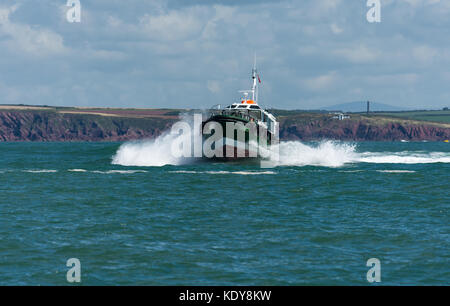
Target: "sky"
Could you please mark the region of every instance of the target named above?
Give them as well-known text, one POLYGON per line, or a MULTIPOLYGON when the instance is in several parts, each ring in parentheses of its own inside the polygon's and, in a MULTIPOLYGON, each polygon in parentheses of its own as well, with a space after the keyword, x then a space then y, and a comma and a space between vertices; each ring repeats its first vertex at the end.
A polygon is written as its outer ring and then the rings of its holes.
POLYGON ((450 0, 381 0, 381 22, 368 23, 366 0, 81 0, 81 22, 67 22, 67 0, 0 0, 0 104, 21 104, 88 107, 207 108, 216 104, 230 104, 239 100, 239 91, 251 87, 250 75, 255 53, 261 81, 259 102, 262 106, 286 109, 313 109, 347 102, 368 100, 404 108, 437 109, 450 105, 450 0))

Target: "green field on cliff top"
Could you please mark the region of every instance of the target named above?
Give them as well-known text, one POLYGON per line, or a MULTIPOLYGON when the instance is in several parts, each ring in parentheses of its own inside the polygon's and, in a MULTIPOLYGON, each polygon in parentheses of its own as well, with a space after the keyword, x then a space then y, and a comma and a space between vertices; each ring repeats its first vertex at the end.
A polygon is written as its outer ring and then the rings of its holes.
POLYGON ((407 119, 411 120, 420 121, 434 122, 443 123, 450 123, 450 110, 434 110, 430 111, 413 111, 391 112, 383 112, 373 113, 373 115, 378 116, 407 119))

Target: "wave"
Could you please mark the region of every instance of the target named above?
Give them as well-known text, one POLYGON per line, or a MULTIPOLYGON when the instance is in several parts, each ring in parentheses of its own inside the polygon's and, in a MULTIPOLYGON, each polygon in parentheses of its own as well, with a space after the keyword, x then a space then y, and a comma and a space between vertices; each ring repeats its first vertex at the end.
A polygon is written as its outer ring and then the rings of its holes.
POLYGON ((149 171, 141 170, 109 170, 105 171, 95 170, 91 172, 93 173, 102 174, 128 174, 141 173, 145 173, 149 171))
POLYGON ((397 153, 387 152, 367 152, 359 153, 358 156, 357 162, 371 163, 380 164, 417 164, 440 163, 450 163, 450 153, 442 152, 429 152, 427 153, 423 152, 406 151, 397 153))
POLYGON ((450 163, 450 152, 432 152, 414 151, 392 152, 356 152, 356 144, 345 143, 333 141, 323 141, 316 145, 307 145, 296 141, 294 142, 285 142, 279 144, 279 159, 276 165, 281 166, 312 166, 335 167, 341 167, 348 164, 366 163, 381 164, 417 164, 440 163, 450 163))
POLYGON ((32 173, 54 173, 58 172, 58 170, 46 169, 42 169, 38 170, 22 170, 23 172, 32 173))
POLYGON ((346 143, 341 143, 333 141, 323 141, 315 145, 307 145, 297 141, 290 141, 288 142, 281 142, 278 149, 279 153, 279 159, 275 164, 279 166, 314 166, 335 167, 339 167, 355 161, 357 157, 356 148, 356 144, 346 143))
MULTIPOLYGON (((69 169, 66 171, 71 172, 78 172, 82 173, 87 172, 102 174, 112 174, 116 173, 121 174, 145 173, 149 172, 148 171, 144 170, 108 170, 104 171, 96 170, 89 171, 84 169, 69 169)), ((22 172, 31 173, 54 173, 58 172, 58 170, 46 169, 41 169, 37 170, 21 170, 22 172)))
POLYGON ((414 173, 417 171, 407 170, 376 170, 377 172, 384 173, 414 173))
POLYGON ((276 172, 270 171, 190 171, 181 170, 177 171, 169 171, 169 173, 173 173, 192 174, 226 174, 245 175, 267 175, 276 174, 276 172))
POLYGON ((171 153, 171 148, 172 144, 179 136, 169 134, 165 134, 153 140, 149 140, 128 142, 120 146, 117 152, 113 157, 112 164, 127 166, 153 166, 176 165, 183 164, 183 159, 174 157, 171 153))
POLYGON ((263 171, 259 172, 245 171, 234 171, 236 172, 232 172, 232 174, 245 175, 269 175, 276 174, 276 172, 272 171, 263 171))
MULTIPOLYGON (((307 144, 297 141, 282 142, 275 147, 272 148, 269 154, 274 166, 316 166, 337 168, 350 164, 366 163, 383 164, 415 164, 438 163, 450 163, 450 153, 446 152, 420 152, 414 151, 392 152, 357 152, 357 145, 353 143, 326 140, 313 144, 307 144), (278 150, 278 155, 272 153, 278 150)), ((193 159, 185 158, 176 158, 171 153, 172 143, 178 138, 183 136, 166 134, 152 140, 127 142, 121 145, 112 159, 113 164, 125 166, 148 166, 181 165, 190 163, 193 159)))
MULTIPOLYGON (((331 167, 338 167, 355 160, 355 144, 341 143, 330 141, 321 142, 318 146, 307 145, 300 142, 283 142, 279 144, 279 159, 276 163, 277 166, 304 166, 309 165, 331 167)), ((121 145, 116 153, 112 158, 112 164, 127 166, 148 166, 181 165, 189 163, 189 158, 177 158, 171 155, 171 147, 172 143, 178 136, 168 134, 159 137, 155 140, 135 141, 126 143, 121 145)), ((269 155, 275 156, 269 153, 269 155)))

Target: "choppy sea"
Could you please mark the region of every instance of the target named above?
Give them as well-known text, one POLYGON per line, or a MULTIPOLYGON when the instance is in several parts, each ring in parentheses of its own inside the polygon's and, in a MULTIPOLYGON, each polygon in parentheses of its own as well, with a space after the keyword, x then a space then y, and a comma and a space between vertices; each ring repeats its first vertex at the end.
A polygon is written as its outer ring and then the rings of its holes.
POLYGON ((78 258, 81 264, 81 284, 92 285, 367 285, 367 259, 376 258, 381 262, 381 285, 450 285, 450 143, 349 143, 325 141, 316 143, 287 142, 280 145, 280 161, 275 168, 263 168, 253 163, 195 163, 173 158, 168 153, 167 141, 161 138, 156 141, 124 143, 0 143, 0 285, 66 285, 67 259, 78 258))

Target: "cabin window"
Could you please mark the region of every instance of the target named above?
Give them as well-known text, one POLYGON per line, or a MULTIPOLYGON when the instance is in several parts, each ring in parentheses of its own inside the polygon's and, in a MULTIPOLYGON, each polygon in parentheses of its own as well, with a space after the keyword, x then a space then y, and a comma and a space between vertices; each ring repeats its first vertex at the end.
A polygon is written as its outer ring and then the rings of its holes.
POLYGON ((249 115, 253 117, 259 119, 257 120, 261 120, 261 112, 259 111, 249 111, 249 115))
POLYGON ((260 109, 260 107, 256 105, 251 105, 250 108, 253 109, 260 109))

